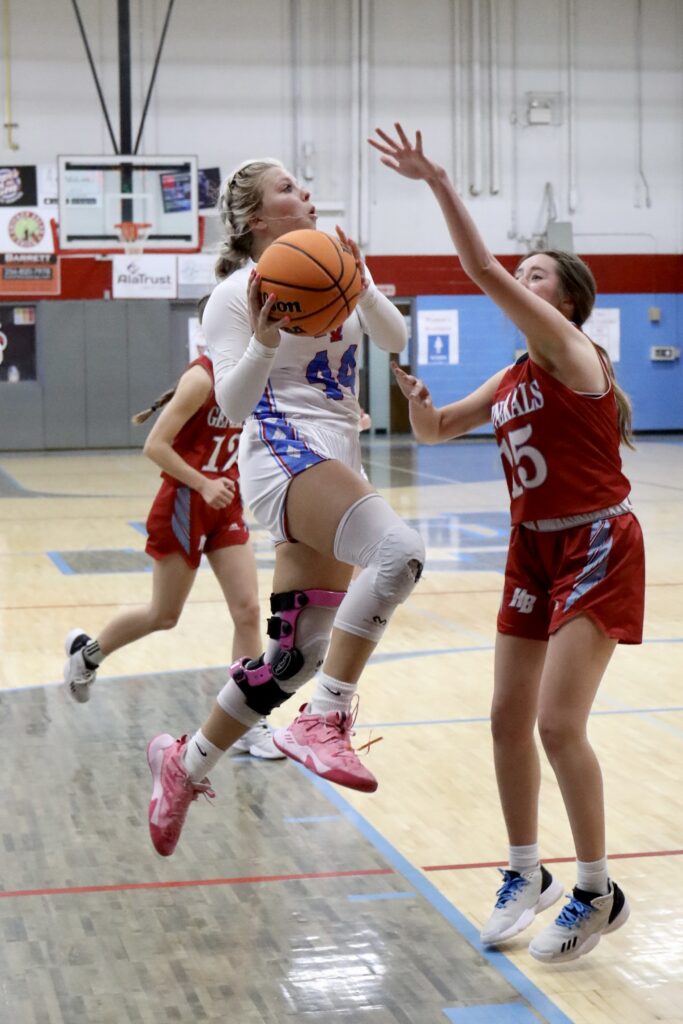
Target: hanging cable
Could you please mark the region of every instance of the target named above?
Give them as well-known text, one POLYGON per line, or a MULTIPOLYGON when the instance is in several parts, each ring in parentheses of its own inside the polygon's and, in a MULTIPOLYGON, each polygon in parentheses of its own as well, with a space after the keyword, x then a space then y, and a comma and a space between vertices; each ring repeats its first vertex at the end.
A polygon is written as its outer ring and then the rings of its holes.
POLYGON ((137 135, 133 149, 133 153, 137 154, 143 132, 148 109, 152 94, 164 44, 175 0, 169 0, 167 11, 163 26, 152 72, 148 88, 137 135))
POLYGON ((88 61, 93 77, 95 85, 115 155, 119 153, 119 149, 108 113, 106 104, 97 73, 78 5, 77 0, 72 0, 72 4, 85 48, 88 61))

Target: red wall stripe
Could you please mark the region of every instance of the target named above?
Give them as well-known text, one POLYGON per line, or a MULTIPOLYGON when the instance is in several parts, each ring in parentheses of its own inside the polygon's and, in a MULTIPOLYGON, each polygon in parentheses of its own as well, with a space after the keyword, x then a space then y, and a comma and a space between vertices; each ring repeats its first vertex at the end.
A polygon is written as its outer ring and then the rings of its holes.
MULTIPOLYGON (((683 292, 683 254, 597 254, 584 257, 595 275, 599 293, 621 293, 658 294, 683 292)), ((456 256, 421 256, 398 255, 394 256, 368 256, 368 264, 376 284, 393 285, 397 296, 452 294, 480 294, 479 290, 463 272, 456 256)), ((86 257, 61 257, 62 290, 59 296, 32 296, 31 301, 56 299, 69 300, 103 299, 112 287, 112 264, 109 259, 86 257)), ((517 266, 520 256, 505 255, 498 258, 511 272, 517 266)), ((24 295, 2 295, 2 302, 18 301, 26 303, 28 297, 24 295)))
MULTIPOLYGON (((593 273, 600 293, 646 293, 658 294, 683 292, 683 254, 656 255, 642 254, 597 254, 584 256, 593 273)), ((376 284, 394 284, 397 296, 452 294, 479 294, 480 290, 464 274, 455 256, 369 256, 367 262, 376 284)), ((512 272, 522 257, 507 255, 497 258, 512 272)))

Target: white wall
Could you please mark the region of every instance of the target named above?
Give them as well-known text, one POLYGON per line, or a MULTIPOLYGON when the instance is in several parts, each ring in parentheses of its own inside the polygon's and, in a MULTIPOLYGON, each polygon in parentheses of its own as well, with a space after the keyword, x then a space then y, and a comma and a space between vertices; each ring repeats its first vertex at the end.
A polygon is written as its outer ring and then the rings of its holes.
MULTIPOLYGON (((471 100, 472 11, 480 11, 482 46, 482 192, 469 205, 494 252, 524 251, 522 239, 544 228, 543 189, 552 183, 558 221, 571 220, 581 252, 682 252, 683 240, 683 1, 642 0, 642 153, 652 206, 647 207, 638 169, 638 62, 636 39, 638 0, 343 0, 176 0, 141 152, 197 153, 200 166, 220 165, 225 174, 243 158, 271 153, 303 171, 302 154, 293 152, 294 141, 310 143, 314 198, 345 204, 348 224, 376 254, 450 252, 449 240, 426 186, 396 178, 359 144, 367 128, 402 119, 408 129, 422 128, 428 150, 455 174, 467 193, 473 149, 468 121, 471 100), (490 6, 495 11, 500 194, 489 195, 487 32, 490 6), (569 11, 575 11, 574 62, 576 211, 568 210, 570 167, 567 112, 569 11), (532 128, 525 124, 526 92, 562 93, 563 124, 532 128), (366 65, 353 59, 355 45, 369 57, 366 65), (297 14, 301 32, 293 43, 292 16, 297 14), (295 72, 292 53, 301 55, 295 72)), ((59 153, 112 153, 70 0, 10 0, 12 112, 19 149, 11 153, 2 132, 1 164, 50 162, 59 153)), ((112 0, 79 0, 115 129, 118 134, 116 3, 112 0)), ((167 3, 163 0, 131 0, 135 133, 167 3)))

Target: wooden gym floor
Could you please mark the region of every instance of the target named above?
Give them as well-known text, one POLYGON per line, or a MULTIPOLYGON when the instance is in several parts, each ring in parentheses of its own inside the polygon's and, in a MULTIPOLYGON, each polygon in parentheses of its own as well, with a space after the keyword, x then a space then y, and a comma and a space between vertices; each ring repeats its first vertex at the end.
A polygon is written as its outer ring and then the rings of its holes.
MULTIPOLYGON (((473 442, 423 449, 404 439, 366 441, 364 461, 370 477, 400 513, 418 525, 428 542, 428 567, 414 596, 397 613, 362 681, 357 742, 382 735, 368 756, 381 785, 372 797, 334 788, 288 762, 263 763, 243 756, 227 756, 212 776, 218 799, 193 805, 177 853, 166 861, 155 854, 148 839, 146 742, 156 731, 192 732, 205 715, 224 679, 232 635, 223 600, 210 571, 202 567, 178 628, 143 640, 107 659, 88 706, 75 705, 61 686, 63 636, 76 625, 94 635, 117 610, 146 600, 151 582, 142 526, 158 482, 154 468, 138 453, 0 454, 0 720, 2 724, 4 790, 0 813, 0 1021, 4 1024, 140 1024, 159 1022, 438 1024, 642 1024, 683 1021, 681 790, 683 591, 683 445, 680 438, 640 439, 637 453, 624 456, 647 545, 648 583, 645 644, 617 650, 595 705, 590 731, 605 773, 611 870, 633 904, 631 921, 579 962, 554 969, 531 960, 525 947, 552 912, 500 952, 480 948, 477 930, 490 911, 507 848, 495 791, 488 723, 494 630, 507 535, 506 497, 494 444, 473 442)), ((540 836, 543 855, 568 888, 574 883, 570 834, 548 765, 544 767, 540 836)), ((266 539, 255 530, 264 621, 272 561, 266 539)), ((272 717, 278 725, 292 716, 286 705, 272 717)))

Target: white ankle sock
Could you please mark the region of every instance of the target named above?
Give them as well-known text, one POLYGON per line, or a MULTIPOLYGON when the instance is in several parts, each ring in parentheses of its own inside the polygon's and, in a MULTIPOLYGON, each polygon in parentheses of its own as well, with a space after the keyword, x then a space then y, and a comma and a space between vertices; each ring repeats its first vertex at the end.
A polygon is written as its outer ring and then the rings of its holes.
POLYGON ((357 689, 357 684, 347 683, 337 680, 321 671, 317 675, 315 691, 311 700, 308 705, 306 714, 325 714, 336 711, 346 712, 350 710, 352 699, 357 689))
POLYGON ((604 857, 600 859, 592 862, 582 862, 577 859, 577 887, 585 891, 605 895, 609 892, 609 884, 607 862, 607 858, 604 857))
POLYGON ((539 865, 539 850, 538 843, 522 846, 509 846, 509 862, 511 870, 521 873, 530 871, 539 865))
POLYGON ((184 764, 190 778, 194 782, 200 782, 213 768, 225 752, 210 742, 199 729, 189 741, 184 753, 184 764))

